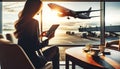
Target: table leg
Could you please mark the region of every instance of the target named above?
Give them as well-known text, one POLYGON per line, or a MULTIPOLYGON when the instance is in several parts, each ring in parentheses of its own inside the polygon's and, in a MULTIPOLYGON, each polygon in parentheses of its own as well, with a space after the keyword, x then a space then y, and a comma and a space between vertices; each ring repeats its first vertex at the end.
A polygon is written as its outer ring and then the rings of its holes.
POLYGON ((66 69, 69 69, 69 61, 67 53, 66 56, 66 69))
POLYGON ((75 65, 72 61, 72 69, 75 69, 75 65))

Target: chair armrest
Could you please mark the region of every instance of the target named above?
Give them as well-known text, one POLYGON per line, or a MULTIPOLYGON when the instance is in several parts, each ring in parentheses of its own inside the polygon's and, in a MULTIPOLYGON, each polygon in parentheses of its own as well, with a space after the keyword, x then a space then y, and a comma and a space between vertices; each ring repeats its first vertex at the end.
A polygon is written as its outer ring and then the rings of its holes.
POLYGON ((52 64, 52 62, 50 62, 46 63, 47 64, 43 67, 39 69, 53 69, 52 64))

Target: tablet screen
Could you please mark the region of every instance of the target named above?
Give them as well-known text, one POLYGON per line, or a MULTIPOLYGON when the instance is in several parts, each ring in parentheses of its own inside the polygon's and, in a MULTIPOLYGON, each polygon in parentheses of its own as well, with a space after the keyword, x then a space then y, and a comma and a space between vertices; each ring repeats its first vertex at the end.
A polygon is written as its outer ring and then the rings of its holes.
POLYGON ((59 24, 55 24, 51 26, 46 35, 47 38, 50 34, 51 33, 54 31, 54 33, 57 28, 58 28, 59 24))

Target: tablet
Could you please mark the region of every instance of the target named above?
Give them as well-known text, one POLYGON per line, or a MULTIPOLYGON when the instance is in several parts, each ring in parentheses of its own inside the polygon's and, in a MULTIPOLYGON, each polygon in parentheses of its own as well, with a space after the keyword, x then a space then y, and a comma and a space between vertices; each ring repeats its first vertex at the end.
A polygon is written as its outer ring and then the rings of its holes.
POLYGON ((59 24, 53 24, 48 31, 47 30, 46 37, 48 37, 54 30, 54 33, 57 28, 58 28, 59 24))

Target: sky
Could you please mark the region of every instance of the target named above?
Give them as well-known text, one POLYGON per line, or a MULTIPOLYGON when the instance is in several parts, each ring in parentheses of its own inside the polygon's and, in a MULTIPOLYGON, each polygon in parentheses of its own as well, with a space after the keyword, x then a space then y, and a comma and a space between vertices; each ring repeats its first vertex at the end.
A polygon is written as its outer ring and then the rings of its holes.
MULTIPOLYGON (((52 10, 51 12, 51 10, 48 6, 47 4, 49 3, 53 3, 51 2, 44 2, 43 5, 43 19, 44 25, 51 25, 55 23, 59 23, 65 26, 72 26, 73 28, 75 27, 79 27, 80 25, 84 26, 91 25, 100 25, 100 17, 98 17, 90 19, 81 19, 70 17, 70 20, 67 19, 67 17, 58 17, 55 12, 54 14, 52 10)), ((3 23, 14 23, 18 18, 18 12, 21 11, 24 5, 24 2, 20 2, 16 3, 17 2, 12 2, 6 3, 8 2, 3 2, 3 11, 2 9, 3 13, 2 17, 3 19, 3 23)), ((105 20, 107 26, 108 25, 120 25, 120 13, 119 15, 120 11, 120 2, 107 2, 106 5, 106 13, 105 11, 106 15, 105 13, 106 18, 105 16, 106 22, 105 20)), ((100 9, 100 3, 98 2, 52 2, 62 6, 70 9, 76 11, 85 11, 89 9, 91 6, 93 10, 97 10, 100 9)), ((99 16, 100 14, 99 10, 98 12, 93 12, 89 15, 92 16, 99 16)), ((40 19, 39 15, 38 17, 35 17, 39 20, 40 19)))
POLYGON ((107 6, 109 7, 106 7, 106 23, 113 25, 115 24, 116 25, 120 25, 120 19, 119 21, 120 16, 119 12, 120 14, 120 2, 107 2, 106 5, 107 6))
MULTIPOLYGON (((81 19, 70 17, 69 21, 67 18, 68 17, 57 17, 55 16, 51 17, 53 15, 48 16, 48 12, 52 11, 51 10, 47 5, 49 3, 45 3, 44 7, 47 8, 42 11, 45 13, 44 16, 46 20, 50 22, 51 21, 54 23, 61 23, 59 24, 63 23, 64 27, 65 25, 69 26, 76 27, 78 26, 78 28, 80 24, 81 25, 86 26, 88 22, 89 23, 93 24, 94 22, 94 25, 95 25, 94 21, 95 23, 97 21, 98 24, 96 25, 100 24, 98 23, 100 19, 99 17, 94 19, 81 19), (45 17, 49 17, 48 19, 45 17)), ((79 2, 52 2, 54 3, 62 6, 72 10, 75 11, 84 11, 88 10, 91 6, 93 10, 98 9, 100 9, 99 4, 100 3, 94 2, 95 3, 90 2, 92 3, 82 2, 83 3, 79 2)), ((95 14, 91 13, 91 17, 93 15, 94 17, 94 15, 98 16, 101 14, 99 12, 95 12, 93 13, 95 14)))

